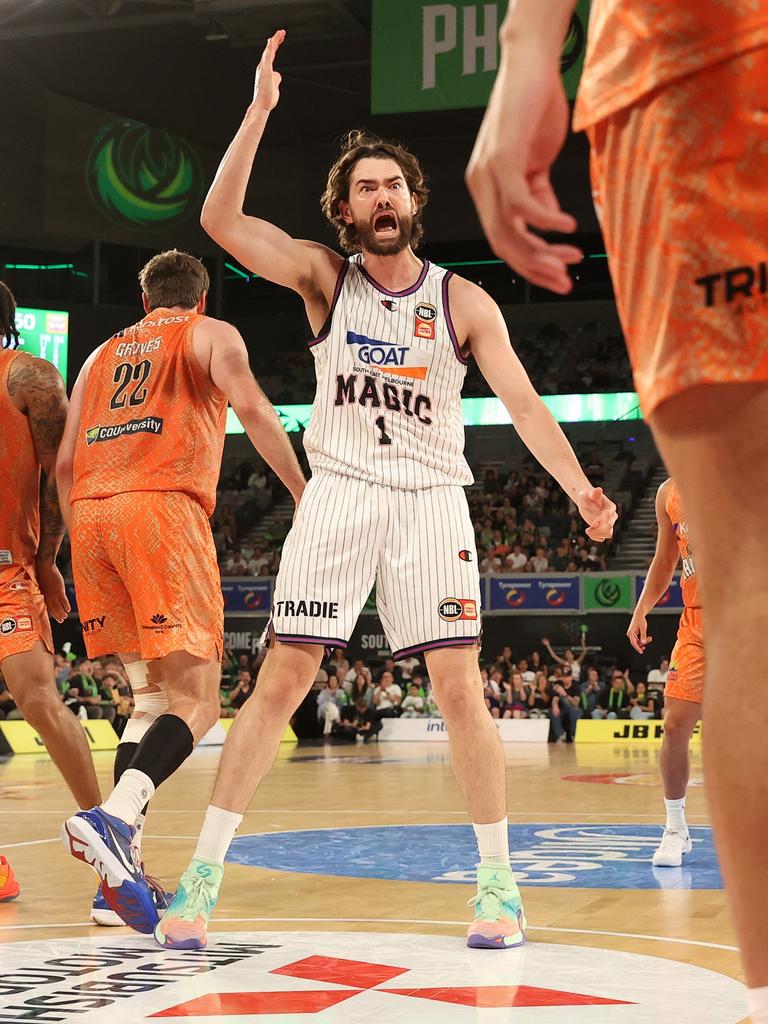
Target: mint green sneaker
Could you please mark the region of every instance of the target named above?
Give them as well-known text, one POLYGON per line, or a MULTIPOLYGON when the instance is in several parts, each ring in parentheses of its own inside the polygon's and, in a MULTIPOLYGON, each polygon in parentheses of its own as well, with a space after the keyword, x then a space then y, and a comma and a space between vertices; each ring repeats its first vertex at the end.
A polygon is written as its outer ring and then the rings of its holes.
POLYGON ((475 917, 467 930, 467 946, 474 948, 504 949, 522 945, 525 941, 524 933, 527 923, 524 914, 520 893, 509 865, 480 864, 477 868, 477 895, 468 901, 468 905, 475 907, 475 917))
POLYGON ((155 929, 155 939, 163 947, 177 949, 203 949, 207 944, 207 926, 216 904, 223 875, 223 866, 215 862, 194 857, 188 868, 181 877, 177 891, 167 910, 155 929))

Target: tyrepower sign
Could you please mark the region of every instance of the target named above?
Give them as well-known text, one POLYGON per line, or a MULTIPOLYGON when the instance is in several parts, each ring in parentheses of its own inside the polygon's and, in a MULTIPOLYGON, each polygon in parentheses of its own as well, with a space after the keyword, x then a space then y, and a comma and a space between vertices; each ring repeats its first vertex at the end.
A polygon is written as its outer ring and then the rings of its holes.
MULTIPOLYGON (((427 0, 374 0, 372 42, 372 110, 373 114, 479 107, 487 103, 499 64, 498 32, 507 10, 507 0, 488 2, 461 0, 451 3, 434 3, 427 0)), ((561 70, 567 95, 571 100, 575 97, 583 66, 590 0, 578 0, 565 41, 561 59, 561 70)))

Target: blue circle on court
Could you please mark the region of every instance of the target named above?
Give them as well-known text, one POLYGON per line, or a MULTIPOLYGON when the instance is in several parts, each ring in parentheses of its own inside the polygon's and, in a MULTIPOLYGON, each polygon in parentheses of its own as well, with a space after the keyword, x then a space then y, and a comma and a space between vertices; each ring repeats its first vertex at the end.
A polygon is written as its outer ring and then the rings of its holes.
MULTIPOLYGON (((477 851, 473 829, 466 825, 402 825, 305 830, 237 836, 226 858, 229 862, 281 871, 347 877, 442 883, 474 883, 477 851)), ((680 868, 653 868, 651 858, 661 837, 661 827, 652 825, 538 824, 511 824, 509 831, 512 866, 519 882, 525 886, 613 889, 723 889, 710 827, 691 826, 693 849, 680 868)))

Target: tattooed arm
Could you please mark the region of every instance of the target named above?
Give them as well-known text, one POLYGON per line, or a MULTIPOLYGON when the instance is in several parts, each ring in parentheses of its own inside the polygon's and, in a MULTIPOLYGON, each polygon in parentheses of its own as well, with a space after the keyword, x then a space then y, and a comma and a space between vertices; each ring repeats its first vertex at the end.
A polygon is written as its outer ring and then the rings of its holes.
POLYGON ((8 391, 15 404, 27 416, 31 435, 43 476, 40 499, 41 532, 36 559, 36 576, 50 615, 58 621, 63 621, 70 609, 61 575, 54 562, 64 536, 64 525, 58 498, 55 475, 56 458, 66 419, 68 405, 64 382, 56 368, 45 360, 23 355, 13 363, 8 381, 8 391))

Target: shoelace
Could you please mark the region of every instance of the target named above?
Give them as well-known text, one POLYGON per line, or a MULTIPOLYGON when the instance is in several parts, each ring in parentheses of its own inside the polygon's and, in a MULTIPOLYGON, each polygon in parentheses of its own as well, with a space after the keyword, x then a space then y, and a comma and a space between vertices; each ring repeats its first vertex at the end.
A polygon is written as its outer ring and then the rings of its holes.
POLYGON ((156 878, 145 873, 144 877, 152 891, 156 903, 165 906, 166 902, 166 891, 160 881, 156 878))
POLYGON ((467 901, 467 906, 472 906, 476 907, 477 913, 476 917, 492 920, 498 919, 506 894, 510 890, 504 890, 497 887, 489 886, 483 888, 473 897, 467 901), (493 909, 485 907, 485 902, 489 897, 495 900, 496 904, 493 909))
POLYGON ((199 916, 205 916, 209 909, 211 902, 207 891, 209 884, 207 880, 199 876, 195 876, 186 892, 186 898, 183 908, 176 916, 183 920, 193 921, 199 916))

